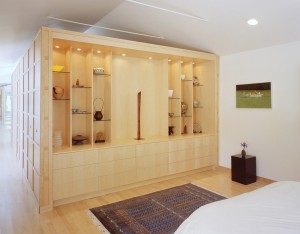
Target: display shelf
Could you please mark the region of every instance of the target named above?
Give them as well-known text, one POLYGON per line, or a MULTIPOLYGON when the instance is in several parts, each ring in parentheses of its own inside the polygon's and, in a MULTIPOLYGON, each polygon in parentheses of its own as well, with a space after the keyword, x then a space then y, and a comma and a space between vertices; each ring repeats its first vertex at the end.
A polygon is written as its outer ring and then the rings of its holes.
POLYGON ((107 121, 111 121, 111 119, 104 119, 100 120, 92 120, 95 122, 107 121))
POLYGON ((167 99, 172 100, 180 100, 180 98, 178 97, 170 97, 167 99))
POLYGON ((93 74, 93 76, 98 77, 111 77, 111 74, 93 74))
POLYGON ((203 106, 200 106, 196 107, 192 107, 195 109, 200 109, 205 108, 203 106))
POLYGON ((86 89, 84 88, 89 89, 93 87, 85 86, 72 86, 73 89, 86 89))
POLYGON ((172 118, 179 118, 181 116, 174 116, 170 117, 169 115, 170 120, 172 118))
POLYGON ((53 73, 64 74, 70 74, 70 71, 52 71, 53 73))
POLYGON ((67 101, 71 99, 67 98, 62 98, 60 99, 51 99, 54 101, 61 101, 59 100, 63 101, 67 101))
POLYGON ((71 113, 74 115, 84 115, 93 114, 89 112, 85 112, 83 113, 71 113))

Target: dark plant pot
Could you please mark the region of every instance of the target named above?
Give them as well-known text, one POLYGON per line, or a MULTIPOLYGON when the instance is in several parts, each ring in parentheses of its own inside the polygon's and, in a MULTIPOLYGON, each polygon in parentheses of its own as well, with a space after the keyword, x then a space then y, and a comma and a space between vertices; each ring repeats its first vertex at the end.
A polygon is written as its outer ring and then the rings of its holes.
POLYGON ((94 115, 95 120, 98 121, 102 120, 103 116, 102 112, 100 111, 96 111, 94 115))
POLYGON ((241 152, 242 157, 245 158, 246 154, 246 151, 243 149, 241 152))

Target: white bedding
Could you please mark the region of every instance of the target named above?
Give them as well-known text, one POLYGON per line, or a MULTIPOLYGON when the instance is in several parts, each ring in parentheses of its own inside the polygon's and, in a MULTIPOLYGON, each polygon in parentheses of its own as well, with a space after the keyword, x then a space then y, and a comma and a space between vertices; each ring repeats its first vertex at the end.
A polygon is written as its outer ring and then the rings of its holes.
POLYGON ((287 182, 277 182, 251 192, 247 193, 231 198, 212 203, 201 207, 194 212, 190 217, 183 222, 177 230, 175 234, 191 234, 195 233, 200 234, 280 234, 300 234, 300 182, 287 182))

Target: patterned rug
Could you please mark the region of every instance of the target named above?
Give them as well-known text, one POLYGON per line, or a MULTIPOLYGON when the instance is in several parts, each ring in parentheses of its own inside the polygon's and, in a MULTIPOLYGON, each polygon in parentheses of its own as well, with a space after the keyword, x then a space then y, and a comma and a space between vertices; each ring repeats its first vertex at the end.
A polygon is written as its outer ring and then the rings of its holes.
POLYGON ((100 229, 106 233, 131 233, 159 233, 163 234, 174 233, 181 223, 188 217, 198 208, 206 204, 226 198, 219 195, 192 184, 184 184, 186 185, 179 186, 164 190, 118 202, 90 209, 91 215, 95 222, 98 223, 100 229))

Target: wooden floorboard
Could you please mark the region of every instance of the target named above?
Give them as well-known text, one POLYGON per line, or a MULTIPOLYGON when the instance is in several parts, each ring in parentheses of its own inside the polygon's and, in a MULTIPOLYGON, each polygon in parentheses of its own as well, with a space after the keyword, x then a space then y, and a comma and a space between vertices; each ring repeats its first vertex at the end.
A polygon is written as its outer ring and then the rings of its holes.
POLYGON ((101 234, 87 214, 88 209, 91 208, 139 196, 187 183, 192 183, 227 197, 235 196, 264 186, 273 182, 269 180, 258 178, 257 182, 249 185, 244 185, 231 181, 230 169, 219 167, 214 170, 195 174, 153 184, 110 194, 82 201, 56 207, 52 211, 42 214, 38 214, 32 192, 27 188, 27 184, 23 182, 21 172, 20 164, 13 155, 10 140, 10 129, 0 124, 0 221, 0 234, 83 234, 87 233, 92 234, 101 234))

